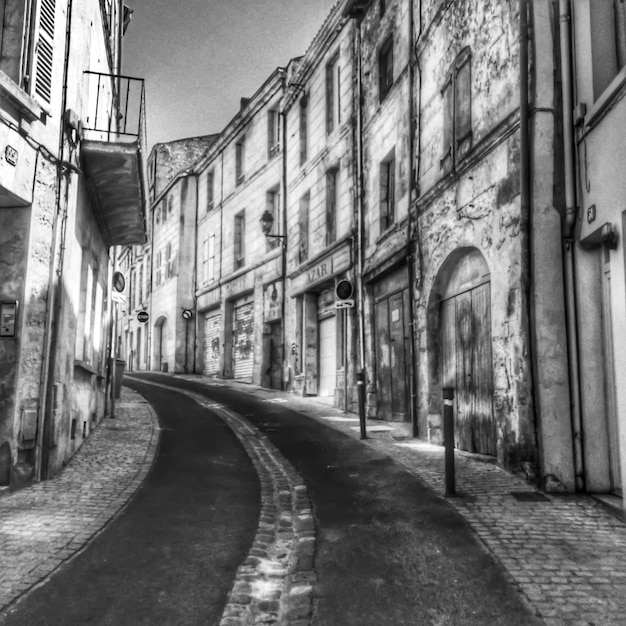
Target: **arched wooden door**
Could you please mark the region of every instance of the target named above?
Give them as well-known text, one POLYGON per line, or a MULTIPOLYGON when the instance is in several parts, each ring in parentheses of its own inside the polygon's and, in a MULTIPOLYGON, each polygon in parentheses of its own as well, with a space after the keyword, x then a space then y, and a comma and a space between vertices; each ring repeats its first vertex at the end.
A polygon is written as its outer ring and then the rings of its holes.
POLYGON ((455 447, 466 451, 496 456, 496 431, 492 405, 493 385, 490 285, 490 275, 484 259, 477 250, 462 258, 450 275, 441 305, 443 386, 455 388, 455 447))

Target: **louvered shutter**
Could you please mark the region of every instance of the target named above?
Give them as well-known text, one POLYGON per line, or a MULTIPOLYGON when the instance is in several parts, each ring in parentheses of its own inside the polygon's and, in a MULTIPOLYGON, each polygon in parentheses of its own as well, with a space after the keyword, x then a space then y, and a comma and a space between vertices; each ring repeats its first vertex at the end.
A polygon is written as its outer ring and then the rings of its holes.
POLYGON ((52 94, 52 81, 55 27, 56 17, 56 0, 40 0, 38 7, 35 50, 32 85, 35 95, 39 96, 45 103, 50 103, 52 94))

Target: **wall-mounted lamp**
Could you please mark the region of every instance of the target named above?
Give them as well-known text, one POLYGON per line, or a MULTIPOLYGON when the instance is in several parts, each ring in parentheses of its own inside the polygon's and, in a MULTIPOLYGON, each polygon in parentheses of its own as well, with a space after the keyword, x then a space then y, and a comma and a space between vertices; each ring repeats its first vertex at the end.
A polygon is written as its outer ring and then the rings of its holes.
POLYGON ((260 222, 262 231, 266 238, 271 238, 278 239, 282 240, 282 245, 286 247, 286 236, 282 235, 276 235, 270 234, 272 230, 274 222, 274 217, 269 210, 265 210, 261 217, 260 222))

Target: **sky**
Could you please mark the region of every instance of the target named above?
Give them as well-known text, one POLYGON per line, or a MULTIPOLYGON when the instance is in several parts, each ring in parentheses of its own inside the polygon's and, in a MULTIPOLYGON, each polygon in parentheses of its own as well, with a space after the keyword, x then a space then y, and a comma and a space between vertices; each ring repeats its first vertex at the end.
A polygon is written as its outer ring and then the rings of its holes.
POLYGON ((157 143, 220 132, 238 111, 240 98, 252 96, 276 68, 286 66, 290 59, 304 54, 336 0, 148 0, 125 0, 134 13, 124 39, 123 72, 128 75, 145 79, 148 148, 157 143))

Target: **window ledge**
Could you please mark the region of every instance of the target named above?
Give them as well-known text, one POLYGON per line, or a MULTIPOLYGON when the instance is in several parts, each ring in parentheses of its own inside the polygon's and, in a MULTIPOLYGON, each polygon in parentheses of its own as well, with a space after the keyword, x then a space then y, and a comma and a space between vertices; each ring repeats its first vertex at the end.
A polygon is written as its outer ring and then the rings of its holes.
POLYGON ((7 100, 20 111, 23 118, 30 123, 41 118, 43 111, 39 104, 22 89, 4 72, 0 70, 0 98, 7 100))
POLYGON ((87 372, 94 375, 99 375, 99 372, 91 365, 84 361, 74 359, 74 368, 82 369, 87 372))
POLYGON ((626 91, 626 67, 625 65, 596 101, 590 111, 585 125, 589 130, 600 121, 616 101, 625 95, 626 91))

